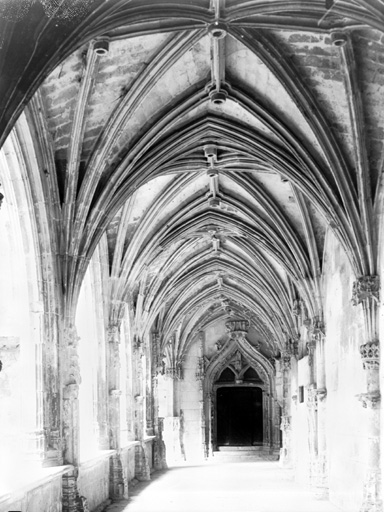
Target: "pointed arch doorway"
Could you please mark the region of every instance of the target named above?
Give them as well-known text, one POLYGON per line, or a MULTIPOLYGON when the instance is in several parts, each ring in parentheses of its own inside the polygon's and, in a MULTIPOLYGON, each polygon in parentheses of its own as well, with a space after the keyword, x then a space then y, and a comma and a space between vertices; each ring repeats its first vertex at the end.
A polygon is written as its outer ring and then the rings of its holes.
MULTIPOLYGON (((222 446, 263 446, 263 450, 267 450, 273 453, 277 452, 280 446, 280 424, 279 409, 275 395, 275 373, 274 368, 270 361, 253 346, 249 343, 243 330, 231 332, 228 340, 220 350, 209 362, 206 368, 204 380, 204 394, 202 423, 205 455, 209 457, 222 446)), ((227 322, 230 324, 238 322, 227 322)))

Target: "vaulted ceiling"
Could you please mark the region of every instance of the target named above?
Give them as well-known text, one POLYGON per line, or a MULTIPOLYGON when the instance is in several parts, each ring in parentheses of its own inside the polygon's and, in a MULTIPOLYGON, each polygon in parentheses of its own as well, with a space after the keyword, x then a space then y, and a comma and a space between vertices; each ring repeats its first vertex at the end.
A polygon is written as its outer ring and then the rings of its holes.
POLYGON ((332 228, 348 253, 356 275, 374 274, 376 262, 373 209, 383 162, 384 94, 384 4, 379 0, 318 1, 202 0, 165 2, 152 0, 63 2, 43 0, 25 1, 18 4, 8 1, 0 7, 0 29, 3 34, 1 54, 0 119, 2 142, 26 104, 26 118, 35 137, 41 177, 45 182, 61 264, 62 286, 68 301, 75 304, 89 259, 99 242, 108 257, 111 287, 110 319, 119 318, 122 303, 128 301, 139 337, 155 328, 167 339, 173 335, 180 355, 188 347, 192 334, 213 322, 234 315, 248 318, 269 356, 278 353, 286 339, 296 337, 296 319, 292 310, 296 299, 304 300, 309 317, 321 314, 321 277, 325 232, 332 228))

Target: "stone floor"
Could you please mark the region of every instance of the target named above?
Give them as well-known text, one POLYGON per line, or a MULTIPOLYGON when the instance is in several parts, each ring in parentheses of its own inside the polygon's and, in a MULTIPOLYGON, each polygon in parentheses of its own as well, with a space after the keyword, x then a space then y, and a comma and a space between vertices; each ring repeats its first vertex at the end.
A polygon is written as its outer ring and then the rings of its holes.
POLYGON ((308 490, 293 482, 288 471, 280 469, 277 462, 244 462, 217 464, 205 464, 193 466, 180 466, 152 474, 152 482, 143 482, 130 489, 130 497, 127 502, 109 505, 107 512, 340 512, 340 509, 332 505, 327 501, 316 501, 308 490))

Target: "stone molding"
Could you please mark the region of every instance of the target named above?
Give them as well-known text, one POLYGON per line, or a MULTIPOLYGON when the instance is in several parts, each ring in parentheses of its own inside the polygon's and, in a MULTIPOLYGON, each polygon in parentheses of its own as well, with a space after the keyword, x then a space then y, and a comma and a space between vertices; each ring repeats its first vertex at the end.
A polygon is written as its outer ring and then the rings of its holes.
POLYGON ((312 386, 311 386, 307 388, 307 407, 316 411, 317 410, 318 402, 318 395, 316 387, 312 386))
POLYGON ((248 320, 244 319, 239 319, 241 320, 231 320, 226 322, 225 326, 228 333, 240 332, 244 333, 248 333, 250 323, 248 320))
POLYGON ((362 393, 358 395, 357 394, 358 399, 362 404, 364 408, 367 408, 374 409, 379 407, 381 399, 381 396, 379 391, 374 391, 372 392, 362 393))
POLYGON ((364 344, 360 346, 360 352, 363 364, 363 368, 366 370, 378 370, 380 365, 380 345, 378 340, 374 340, 364 344))
POLYGON ((327 390, 326 388, 316 389, 317 398, 318 404, 319 402, 323 402, 326 400, 327 394, 327 390))
POLYGON ((377 302, 379 301, 380 281, 379 276, 375 275, 370 276, 364 276, 360 277, 353 283, 352 296, 352 304, 355 306, 368 299, 371 299, 377 302))
POLYGON ((281 417, 280 430, 284 432, 285 433, 289 432, 291 429, 291 417, 286 415, 281 417))

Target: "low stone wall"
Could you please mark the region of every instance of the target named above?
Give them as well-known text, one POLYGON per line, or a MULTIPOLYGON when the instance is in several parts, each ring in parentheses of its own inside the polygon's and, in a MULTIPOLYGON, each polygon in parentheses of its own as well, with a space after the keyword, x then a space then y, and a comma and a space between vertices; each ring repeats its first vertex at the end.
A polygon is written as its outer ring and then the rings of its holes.
POLYGON ((131 443, 127 446, 123 447, 121 451, 121 459, 126 478, 128 482, 134 479, 135 475, 135 447, 140 443, 137 441, 131 443))
POLYGON ((109 486, 110 464, 109 459, 115 452, 112 450, 106 450, 105 452, 96 457, 83 462, 80 464, 78 481, 78 487, 80 496, 84 496, 87 500, 87 504, 90 511, 92 512, 98 508, 109 500, 109 486))
POLYGON ((39 470, 33 475, 33 479, 24 478, 22 482, 18 482, 14 489, 10 489, 6 495, 0 496, 0 512, 16 511, 25 512, 61 512, 62 508, 62 475, 73 468, 70 466, 60 466, 62 467, 48 468, 39 470))

